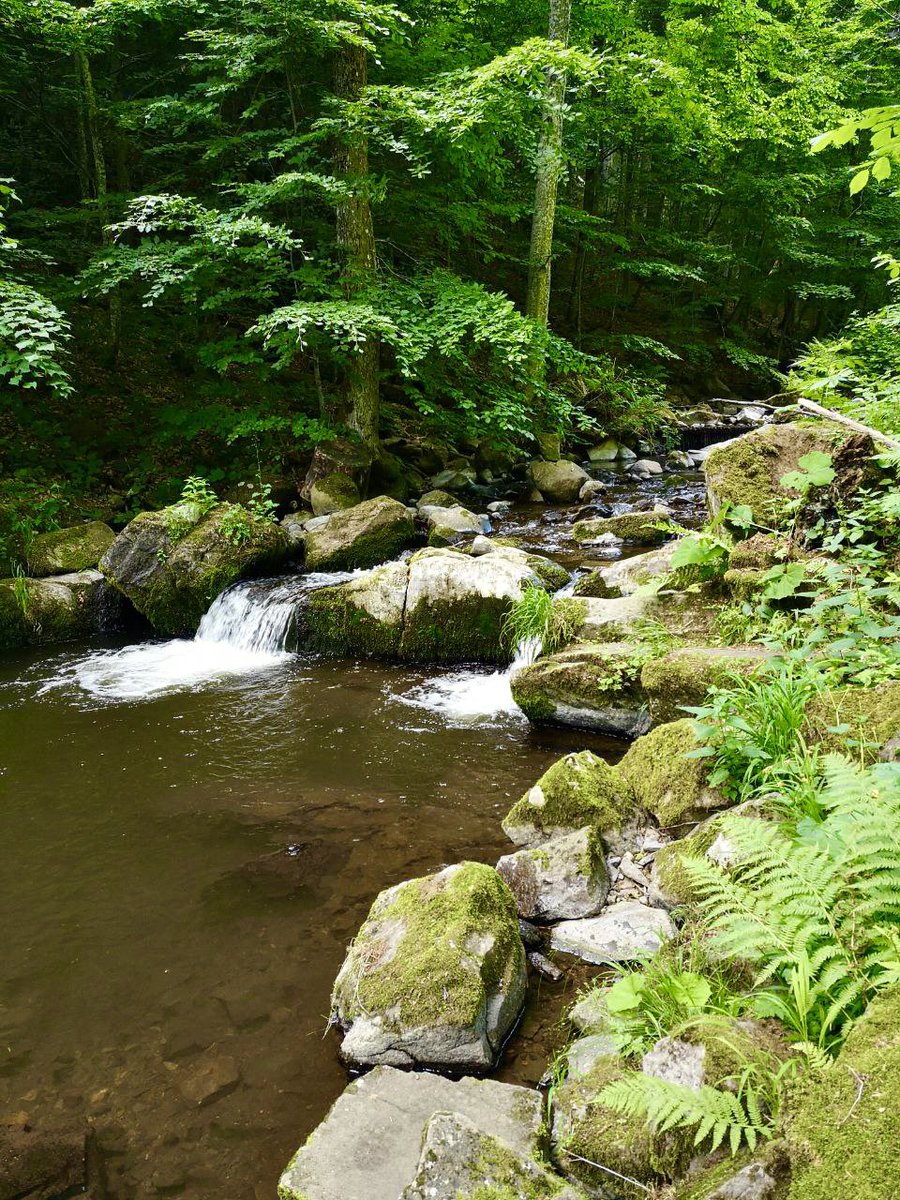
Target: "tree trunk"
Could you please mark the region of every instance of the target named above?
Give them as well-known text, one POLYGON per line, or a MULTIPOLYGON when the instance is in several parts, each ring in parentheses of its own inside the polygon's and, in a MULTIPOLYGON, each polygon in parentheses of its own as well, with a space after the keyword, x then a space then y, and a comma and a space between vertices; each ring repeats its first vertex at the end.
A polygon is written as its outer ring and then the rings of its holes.
MULTIPOLYGON (((337 141, 334 151, 335 174, 349 185, 352 193, 338 202, 336 214, 336 240, 344 259, 342 277, 344 296, 352 302, 374 279, 377 265, 374 232, 370 204, 366 189, 368 170, 368 147, 366 135, 353 132, 337 141)), ((357 431, 364 442, 376 449, 379 445, 379 344, 375 336, 369 336, 353 354, 345 385, 349 412, 348 425, 357 431)), ((347 45, 338 50, 334 72, 334 91, 341 100, 357 100, 366 84, 367 69, 366 52, 362 47, 347 45)))
MULTIPOLYGON (((562 166, 562 116, 565 87, 565 75, 552 69, 547 76, 547 112, 538 149, 533 220, 531 233, 526 314, 545 327, 548 322, 551 281, 551 265, 557 192, 562 166)), ((563 46, 567 45, 572 0, 551 0, 548 40, 563 46)))

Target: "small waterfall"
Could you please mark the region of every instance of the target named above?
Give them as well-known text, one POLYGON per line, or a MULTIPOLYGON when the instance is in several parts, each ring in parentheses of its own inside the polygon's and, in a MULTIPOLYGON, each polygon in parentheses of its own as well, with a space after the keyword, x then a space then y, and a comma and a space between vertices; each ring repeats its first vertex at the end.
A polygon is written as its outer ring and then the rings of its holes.
POLYGON ((194 642, 224 643, 241 650, 264 654, 277 653, 286 649, 294 626, 297 605, 306 589, 299 586, 299 580, 292 579, 280 582, 238 584, 227 589, 216 598, 202 619, 194 642))

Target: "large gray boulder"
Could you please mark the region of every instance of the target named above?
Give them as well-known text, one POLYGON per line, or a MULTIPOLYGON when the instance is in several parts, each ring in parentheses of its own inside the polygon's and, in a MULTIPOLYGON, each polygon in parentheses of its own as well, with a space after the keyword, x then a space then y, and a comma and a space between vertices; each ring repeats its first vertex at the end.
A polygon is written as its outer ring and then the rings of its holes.
POLYGON ((313 481, 309 489, 310 503, 315 516, 327 515, 353 507, 359 504, 361 500, 360 492, 352 478, 340 471, 334 471, 313 481))
POLYGON ((138 514, 119 535, 100 561, 100 569, 112 585, 126 596, 159 633, 172 636, 194 633, 213 598, 238 579, 278 567, 288 555, 288 536, 278 524, 257 517, 240 505, 220 504, 208 510, 196 502, 182 502, 162 510, 138 514))
POLYGON ((497 864, 497 872, 507 883, 515 898, 519 915, 527 920, 548 921, 594 916, 602 909, 609 890, 609 878, 601 839, 595 828, 586 827, 551 839, 536 848, 527 848, 500 858, 497 864))
POLYGON ((485 1132, 469 1118, 453 1111, 434 1114, 427 1126, 415 1179, 402 1193, 400 1200, 464 1200, 468 1197, 523 1198, 530 1200, 585 1200, 583 1193, 537 1163, 533 1157, 515 1153, 503 1141, 485 1132))
POLYGON ((412 515, 405 505, 387 496, 380 496, 344 510, 333 512, 324 523, 313 528, 307 527, 305 542, 307 567, 314 571, 333 571, 372 567, 388 561, 415 544, 417 537, 412 515))
POLYGON ((278 1188, 279 1200, 398 1200, 406 1187, 414 1183, 419 1170, 426 1126, 437 1113, 451 1113, 468 1121, 485 1136, 495 1140, 516 1159, 530 1159, 538 1156, 543 1128, 542 1098, 539 1092, 486 1079, 464 1079, 454 1082, 433 1073, 410 1073, 387 1067, 378 1067, 349 1085, 283 1173, 278 1188))
POLYGON ((86 637, 117 628, 127 604, 123 598, 112 590, 98 570, 87 570, 46 578, 0 579, 0 649, 11 649, 28 644, 42 645, 86 637))
POLYGON ((656 549, 626 558, 591 572, 576 583, 574 594, 599 598, 616 598, 633 594, 639 587, 671 571, 671 558, 681 542, 681 538, 671 541, 656 549))
POLYGON ((492 1066, 523 1005, 526 981, 525 960, 512 893, 494 869, 479 863, 469 862, 448 867, 436 874, 397 885, 380 893, 347 956, 335 982, 332 999, 332 1017, 346 1032, 341 1053, 354 1067, 377 1064, 477 1069, 492 1066))
POLYGON ((102 521, 95 521, 37 535, 28 543, 27 560, 29 574, 36 577, 44 577, 79 572, 95 567, 116 538, 113 530, 102 521))
POLYGON ((675 926, 665 911, 636 902, 623 902, 609 907, 598 917, 562 922, 553 927, 550 946, 555 950, 571 954, 593 964, 633 961, 655 953, 666 939, 674 936, 675 926))
POLYGON ((428 529, 428 541, 430 546, 445 546, 458 541, 465 536, 473 536, 483 533, 483 524, 481 518, 474 513, 458 504, 450 506, 423 505, 419 507, 419 513, 425 519, 428 529))
POLYGON ((577 464, 564 460, 549 462, 543 461, 535 461, 530 464, 528 470, 529 480, 547 502, 567 504, 575 503, 578 499, 581 488, 590 476, 577 464))

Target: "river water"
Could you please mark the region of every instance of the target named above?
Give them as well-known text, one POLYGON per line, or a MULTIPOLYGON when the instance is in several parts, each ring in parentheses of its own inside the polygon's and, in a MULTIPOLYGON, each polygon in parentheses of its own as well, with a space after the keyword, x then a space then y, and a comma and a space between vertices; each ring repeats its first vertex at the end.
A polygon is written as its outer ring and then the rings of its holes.
MULTIPOLYGON (((336 1035, 326 1030, 331 985, 350 941, 379 889, 465 858, 491 862, 510 849, 498 824, 507 809, 561 753, 587 747, 615 759, 623 747, 577 730, 533 730, 512 705, 504 672, 433 670, 306 659, 278 651, 284 613, 268 606, 269 631, 248 637, 239 590, 194 641, 89 644, 8 656, 0 662, 0 1068, 0 1121, 28 1122, 45 1131, 91 1124, 105 1176, 103 1195, 119 1200, 168 1194, 207 1200, 273 1198, 278 1174, 347 1082, 336 1035)), ((562 985, 532 982, 530 1006, 504 1057, 499 1077, 534 1084, 545 1067, 559 1014, 583 976, 573 972, 562 985)), ((526 511, 514 520, 544 550, 556 525, 526 511)))

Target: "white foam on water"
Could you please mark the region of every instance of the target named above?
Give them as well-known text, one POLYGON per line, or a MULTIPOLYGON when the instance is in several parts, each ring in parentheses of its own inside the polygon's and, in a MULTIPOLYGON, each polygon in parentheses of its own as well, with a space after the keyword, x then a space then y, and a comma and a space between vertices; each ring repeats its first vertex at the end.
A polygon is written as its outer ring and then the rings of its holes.
POLYGON ((401 703, 440 714, 449 724, 472 725, 512 718, 525 722, 526 718, 513 699, 511 688, 511 680, 514 673, 535 660, 540 652, 540 643, 535 639, 529 639, 520 644, 514 661, 504 672, 464 671, 433 678, 396 697, 401 703))

